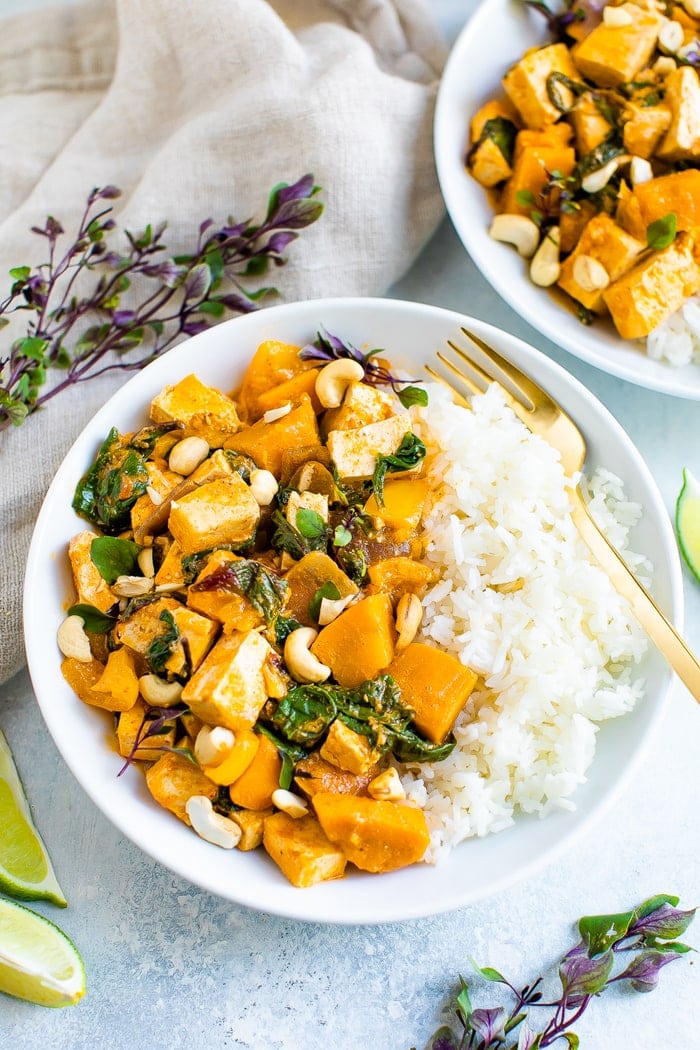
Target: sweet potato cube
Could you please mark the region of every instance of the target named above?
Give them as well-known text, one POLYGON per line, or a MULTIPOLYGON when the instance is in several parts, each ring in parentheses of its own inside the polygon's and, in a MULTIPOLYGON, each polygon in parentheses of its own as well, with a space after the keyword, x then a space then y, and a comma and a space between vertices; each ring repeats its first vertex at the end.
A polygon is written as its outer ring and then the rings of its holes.
POLYGON ((665 102, 671 112, 671 122, 667 132, 657 151, 658 158, 668 162, 695 161, 700 157, 700 79, 696 70, 690 66, 679 66, 665 78, 665 102))
POLYGON ((117 740, 119 753, 122 757, 145 761, 156 761, 165 753, 162 748, 173 747, 175 743, 176 728, 174 722, 165 722, 157 733, 146 735, 149 727, 145 722, 146 706, 139 698, 133 707, 119 715, 117 730, 117 740), (135 747, 138 739, 139 746, 135 747))
POLYGON ((374 494, 370 496, 365 505, 365 512, 375 518, 380 518, 385 527, 395 530, 410 532, 418 527, 422 516, 428 493, 428 483, 425 479, 405 477, 407 478, 386 479, 384 486, 383 503, 379 504, 374 494))
POLYGON ((395 628, 391 601, 388 595, 380 593, 368 596, 345 610, 334 620, 322 629, 310 649, 323 664, 330 666, 334 679, 343 686, 356 686, 369 679, 373 678, 391 662, 395 641, 395 628))
POLYGON ((265 818, 263 840, 264 848, 290 882, 296 887, 305 888, 327 880, 343 877, 347 862, 343 852, 329 841, 316 818, 310 815, 295 820, 281 811, 265 818))
POLYGON ((253 538, 260 516, 259 507, 249 487, 238 474, 201 485, 172 503, 167 527, 181 546, 184 555, 223 544, 241 544, 253 538))
POLYGON ((241 430, 226 442, 226 448, 235 450, 250 457, 259 468, 269 470, 279 478, 283 464, 283 453, 289 448, 321 445, 316 416, 310 398, 303 394, 299 403, 286 414, 280 418, 268 423, 260 419, 252 425, 241 430))
POLYGON ((84 530, 71 538, 69 542, 68 551, 78 602, 93 605, 102 612, 106 612, 117 600, 91 559, 90 551, 93 540, 97 538, 97 534, 89 530, 84 530))
POLYGON ((234 402, 219 390, 205 384, 195 375, 191 374, 176 384, 167 386, 152 400, 150 414, 152 422, 159 423, 176 421, 184 424, 183 436, 192 435, 202 436, 212 448, 222 447, 226 437, 238 430, 241 425, 234 402))
POLYGON ((410 415, 406 412, 401 412, 386 419, 350 430, 330 430, 327 443, 331 458, 341 478, 365 479, 371 478, 379 455, 386 455, 395 453, 406 435, 412 432, 412 423, 410 415))
POLYGON ((252 423, 261 416, 263 411, 259 405, 259 398, 272 388, 290 379, 301 372, 317 366, 317 362, 303 361, 299 356, 300 347, 274 340, 266 340, 258 346, 249 364, 240 388, 235 396, 243 417, 248 423, 252 423))
POLYGON ((218 765, 204 767, 203 771, 212 782, 218 785, 229 786, 242 775, 252 762, 258 750, 261 736, 248 729, 237 731, 233 748, 218 765))
POLYGON ((582 255, 589 256, 601 264, 607 273, 611 282, 616 280, 631 268, 636 258, 645 249, 645 244, 629 235, 604 211, 593 217, 585 227, 574 250, 562 264, 558 285, 566 292, 585 307, 598 313, 606 312, 602 290, 584 288, 575 280, 576 259, 582 255))
POLYGON ((504 185, 499 204, 499 211, 503 213, 528 215, 538 207, 537 199, 547 185, 555 171, 565 177, 571 174, 576 162, 576 156, 573 148, 566 146, 554 148, 545 146, 532 146, 524 149, 514 161, 513 174, 504 185), (521 199, 522 193, 534 196, 535 204, 521 199))
POLYGON ((605 290, 603 296, 619 334, 626 339, 643 338, 667 317, 678 310, 686 299, 700 290, 700 268, 693 253, 693 237, 687 233, 680 233, 667 248, 653 253, 644 259, 605 290))
POLYGON ((114 712, 123 712, 134 706, 139 696, 139 687, 133 654, 125 647, 121 647, 109 653, 103 673, 92 687, 90 703, 114 712))
POLYGON ((335 585, 341 597, 357 594, 359 588, 339 567, 328 555, 320 551, 314 551, 303 556, 289 571, 285 577, 289 587, 285 615, 293 617, 306 626, 314 626, 315 622, 309 611, 310 603, 319 588, 329 582, 335 585))
POLYGON ((417 729, 430 740, 436 743, 442 742, 451 730, 457 717, 471 693, 477 680, 477 675, 453 655, 443 650, 422 643, 414 642, 397 654, 387 670, 401 690, 401 700, 415 712, 413 721, 417 729))
POLYGON ((278 788, 282 765, 282 760, 276 747, 269 738, 263 734, 258 734, 259 743, 251 762, 229 787, 229 794, 232 802, 236 805, 248 810, 261 811, 272 806, 272 794, 278 788))
POLYGON ((146 783, 151 794, 160 805, 171 812, 188 826, 191 824, 186 812, 186 803, 191 796, 204 796, 212 800, 218 795, 218 788, 200 769, 185 757, 173 752, 163 752, 156 762, 145 771, 146 783))
POLYGON ((651 223, 672 213, 676 215, 678 231, 686 231, 700 225, 700 169, 688 168, 636 184, 632 193, 625 195, 618 206, 616 220, 625 230, 640 241, 646 242, 647 228, 651 223))
POLYGON ((222 636, 184 688, 181 698, 199 718, 207 724, 223 726, 235 732, 253 727, 267 698, 263 669, 272 646, 255 630, 222 636))
MULTIPOLYGON (((187 604, 189 608, 221 623, 226 634, 236 630, 245 632, 261 625, 264 618, 252 605, 248 598, 229 589, 198 590, 192 586, 188 590, 187 604)), ((243 560, 232 552, 225 550, 215 550, 207 560, 205 565, 196 578, 195 583, 200 583, 230 562, 243 560)))
POLYGON ((623 144, 628 153, 648 159, 653 156, 662 137, 671 124, 671 112, 667 105, 647 106, 641 106, 629 101, 624 111, 622 120, 623 144))
POLYGON ((324 741, 320 749, 320 756, 326 761, 340 769, 357 775, 365 774, 376 765, 380 756, 371 746, 366 736, 361 735, 346 725, 342 720, 337 718, 331 725, 324 741))
POLYGON ((410 805, 376 800, 361 796, 320 793, 313 796, 313 805, 320 824, 328 839, 340 847, 348 860, 362 870, 376 873, 392 871, 420 861, 423 857, 430 841, 426 820, 423 811, 410 805))
POLYGON ((258 414, 262 415, 268 411, 289 403, 293 405, 299 402, 303 394, 308 397, 315 413, 318 414, 324 409, 315 392, 316 379, 320 369, 318 367, 305 370, 263 392, 257 399, 258 407, 258 414))
POLYGON ((542 128, 559 120, 562 114, 551 102, 547 88, 548 77, 553 73, 560 73, 575 80, 579 77, 565 44, 553 44, 529 52, 507 72, 502 81, 505 92, 528 128, 542 128))
POLYGON ((560 251, 563 256, 569 254, 575 247, 586 225, 596 213, 595 205, 584 199, 580 204, 579 208, 568 211, 562 211, 559 216, 560 238, 560 251))
POLYGON ((399 556, 378 561, 370 565, 368 571, 370 583, 368 589, 369 593, 387 593, 394 604, 406 593, 412 593, 421 597, 427 590, 428 586, 436 580, 437 574, 435 570, 425 563, 406 557, 399 556))
POLYGON ((654 50, 662 20, 659 14, 642 8, 633 3, 625 3, 618 9, 629 13, 632 21, 626 26, 609 26, 602 22, 598 25, 573 48, 573 59, 581 74, 599 87, 613 87, 630 80, 647 64, 654 50))

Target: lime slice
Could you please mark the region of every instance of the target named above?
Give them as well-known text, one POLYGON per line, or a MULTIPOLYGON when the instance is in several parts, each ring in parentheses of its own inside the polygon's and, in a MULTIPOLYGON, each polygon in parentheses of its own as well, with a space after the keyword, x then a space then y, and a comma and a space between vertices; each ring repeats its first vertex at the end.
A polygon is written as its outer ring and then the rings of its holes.
POLYGON ((0 838, 0 891, 14 897, 26 900, 48 900, 62 907, 67 903, 57 880, 45 846, 33 821, 30 809, 6 738, 0 730, 0 827, 2 831, 0 838))
POLYGON ((680 550, 688 566, 695 577, 700 583, 700 483, 693 475, 688 468, 683 468, 683 484, 677 500, 675 521, 680 550))
POLYGON ((60 1007, 75 1004, 85 994, 86 980, 83 962, 74 944, 55 924, 22 905, 0 898, 0 991, 35 1004, 51 1007, 60 1007))

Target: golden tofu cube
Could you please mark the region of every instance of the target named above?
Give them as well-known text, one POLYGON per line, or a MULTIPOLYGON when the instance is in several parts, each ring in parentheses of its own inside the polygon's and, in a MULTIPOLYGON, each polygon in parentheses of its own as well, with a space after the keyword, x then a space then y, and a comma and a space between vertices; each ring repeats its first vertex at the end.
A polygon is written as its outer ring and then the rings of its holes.
POLYGON ((595 97, 591 92, 585 92, 576 101, 568 116, 574 131, 577 152, 579 156, 585 155, 600 145, 611 131, 611 124, 601 112, 595 97))
POLYGON ((156 762, 146 770, 145 778, 150 793, 160 805, 174 814, 178 819, 191 826, 186 810, 187 801, 193 796, 204 796, 212 800, 216 798, 219 788, 194 764, 185 756, 172 752, 163 752, 156 762))
POLYGON ((120 714, 117 729, 117 740, 119 753, 122 757, 146 761, 156 761, 165 753, 162 748, 174 746, 176 730, 174 722, 165 723, 157 734, 148 734, 148 723, 145 718, 147 709, 143 701, 139 700, 131 709, 120 714))
POLYGON ((412 432, 411 416, 406 412, 401 412, 390 418, 352 430, 332 430, 328 435, 327 445, 332 459, 340 476, 344 478, 364 479, 371 478, 375 468, 378 456, 394 454, 407 434, 412 432))
POLYGON ((593 258, 602 265, 608 275, 610 282, 615 281, 632 267, 636 258, 645 249, 645 244, 629 235, 606 213, 602 212, 593 217, 585 227, 574 250, 562 263, 558 285, 586 308, 598 313, 606 312, 602 289, 591 290, 581 286, 575 278, 577 258, 584 255, 593 258))
POLYGON ((324 433, 328 433, 332 430, 345 430, 354 429, 389 418, 394 412, 394 400, 387 392, 363 382, 354 382, 349 385, 340 407, 326 411, 322 419, 324 433))
POLYGON ((341 849, 330 842, 315 817, 309 815, 296 820, 281 811, 266 818, 264 826, 263 845, 269 855, 293 885, 302 888, 311 886, 323 881, 343 877, 347 861, 341 849))
POLYGON ((235 732, 253 727, 268 696, 263 669, 272 648, 259 632, 252 630, 246 633, 225 634, 213 648, 198 670, 187 683, 182 694, 182 701, 207 724, 229 728, 235 732))
POLYGON ((286 518, 293 527, 297 528, 297 515, 300 510, 314 511, 324 522, 328 522, 329 513, 328 496, 323 494, 307 491, 300 493, 291 491, 285 510, 286 518))
POLYGON ((172 502, 167 526, 182 549, 184 555, 224 544, 239 545, 253 538, 260 516, 259 507, 249 487, 237 473, 230 476, 206 483, 172 502))
POLYGON ((474 178, 483 186, 489 188, 494 187, 511 176, 513 169, 498 145, 492 138, 485 138, 469 155, 469 170, 474 178))
POLYGON ((368 772, 377 762, 380 756, 370 745, 366 737, 356 732, 345 724, 341 719, 336 718, 331 725, 320 751, 320 757, 339 769, 358 775, 368 772))
POLYGON ((221 447, 226 439, 241 427, 235 404, 231 399, 215 388, 205 385, 196 375, 191 374, 176 384, 166 386, 154 399, 151 404, 150 417, 154 423, 175 422, 184 424, 183 436, 196 435, 205 439, 211 448, 221 447))
POLYGON ((68 552, 78 602, 89 604, 97 608, 102 612, 109 610, 115 603, 116 599, 109 586, 100 574, 93 562, 90 555, 90 551, 93 540, 97 538, 97 534, 89 530, 84 530, 70 538, 68 552))
POLYGON ((120 644, 128 646, 132 651, 146 657, 153 643, 168 631, 167 619, 162 616, 169 612, 180 635, 165 665, 165 671, 175 675, 181 674, 189 668, 197 669, 212 645, 219 630, 218 624, 208 618, 190 610, 173 598, 162 598, 139 608, 126 620, 116 625, 115 638, 120 644))
MULTIPOLYGON (((622 26, 609 26, 601 22, 573 48, 573 59, 581 74, 599 87, 613 87, 630 80, 647 64, 654 51, 662 21, 658 13, 644 9, 633 3, 626 3, 615 9, 629 13, 631 17, 630 23, 622 26)), ((574 77, 580 79, 575 72, 574 77)))
POLYGON ((189 475, 189 479, 197 485, 202 485, 222 478, 231 476, 234 472, 230 459, 225 450, 221 449, 217 449, 206 459, 189 475))
POLYGON ((603 296, 619 334, 626 339, 636 339, 645 337, 667 317, 678 310, 686 299, 700 290, 700 269, 693 252, 693 237, 682 231, 667 248, 652 253, 604 291, 603 296))
MULTIPOLYGON (((234 630, 247 631, 259 626, 263 623, 263 617, 245 596, 229 589, 198 590, 190 586, 187 601, 188 607, 208 617, 219 621, 227 633, 234 630)), ((210 556, 194 582, 199 583, 231 562, 244 560, 228 550, 216 550, 210 556)))
POLYGON ((254 850, 262 844, 265 820, 274 813, 272 809, 257 811, 241 809, 237 810, 233 809, 228 815, 230 819, 240 827, 242 833, 237 848, 242 851, 254 850))
MULTIPOLYGON (((561 111, 553 105, 549 97, 547 82, 552 73, 559 73, 574 80, 580 79, 567 47, 562 42, 530 51, 514 66, 507 72, 502 81, 505 92, 528 128, 540 129, 559 120, 562 115, 561 111)), ((561 93, 568 99, 570 94, 567 89, 560 86, 561 93)))
POLYGON ((657 151, 658 157, 665 161, 674 162, 684 160, 695 160, 700 157, 700 79, 696 70, 690 66, 682 66, 669 73, 665 81, 665 102, 671 112, 671 122, 667 132, 657 151))
POLYGON ((163 586, 169 584, 173 584, 184 585, 184 574, 182 564, 183 551, 177 541, 173 541, 170 545, 165 556, 158 569, 155 576, 155 582, 156 586, 163 586))
POLYGON ((662 137, 671 124, 671 111, 666 105, 648 106, 640 106, 632 102, 626 106, 623 116, 623 145, 630 154, 648 159, 653 156, 662 137))
MULTIPOLYGON (((167 470, 162 470, 155 464, 147 461, 146 466, 149 477, 149 487, 163 500, 182 480, 181 476, 167 470)), ((131 527, 135 530, 146 522, 159 504, 154 501, 148 492, 138 498, 132 506, 130 513, 131 527)))

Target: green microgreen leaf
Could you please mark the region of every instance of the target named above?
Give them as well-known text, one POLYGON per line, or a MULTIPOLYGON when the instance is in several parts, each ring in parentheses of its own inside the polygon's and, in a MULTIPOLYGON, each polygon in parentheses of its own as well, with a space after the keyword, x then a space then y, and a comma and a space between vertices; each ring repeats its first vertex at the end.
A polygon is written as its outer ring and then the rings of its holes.
POLYGON ((352 533, 345 525, 341 524, 335 527, 333 535, 333 545, 340 548, 348 545, 352 538, 352 533))
POLYGON ((90 546, 90 556, 93 563, 104 580, 111 585, 122 575, 132 575, 138 566, 138 556, 142 548, 132 541, 115 537, 105 537, 95 537, 90 546))
POLYGON ((647 228, 646 235, 647 246, 651 249, 656 250, 661 250, 669 246, 675 239, 677 232, 677 214, 672 212, 649 224, 647 228))
POLYGON ((313 540, 322 537, 326 531, 326 523, 319 513, 309 508, 301 508, 296 512, 295 523, 298 532, 306 539, 313 540))
POLYGON ((317 589, 309 603, 309 614, 311 618, 317 621, 320 613, 321 603, 324 598, 334 601, 340 599, 341 595, 336 585, 331 581, 327 581, 317 589))
POLYGON ((400 390, 399 389, 397 396, 403 407, 409 408, 413 405, 417 405, 424 407, 428 405, 428 392, 423 388, 410 385, 400 390))
POLYGON ((97 634, 104 634, 109 632, 116 622, 116 616, 112 616, 87 603, 78 603, 71 606, 67 611, 67 615, 75 615, 82 618, 86 630, 97 634))

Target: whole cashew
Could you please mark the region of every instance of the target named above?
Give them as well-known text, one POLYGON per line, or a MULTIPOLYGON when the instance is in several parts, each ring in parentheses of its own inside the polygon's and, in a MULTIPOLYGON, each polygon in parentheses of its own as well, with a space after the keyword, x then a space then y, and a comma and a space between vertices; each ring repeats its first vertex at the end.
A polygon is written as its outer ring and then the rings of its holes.
POLYGON ((303 683, 318 683, 326 680, 331 675, 331 669, 319 661, 310 651, 309 647, 317 636, 318 632, 310 627, 300 627, 288 635, 284 647, 284 658, 289 672, 296 681, 303 683))
POLYGON ((340 406, 348 386, 352 383, 364 379, 364 370, 360 362, 347 358, 343 358, 332 361, 321 370, 316 378, 315 387, 315 392, 323 408, 332 408, 340 406))

